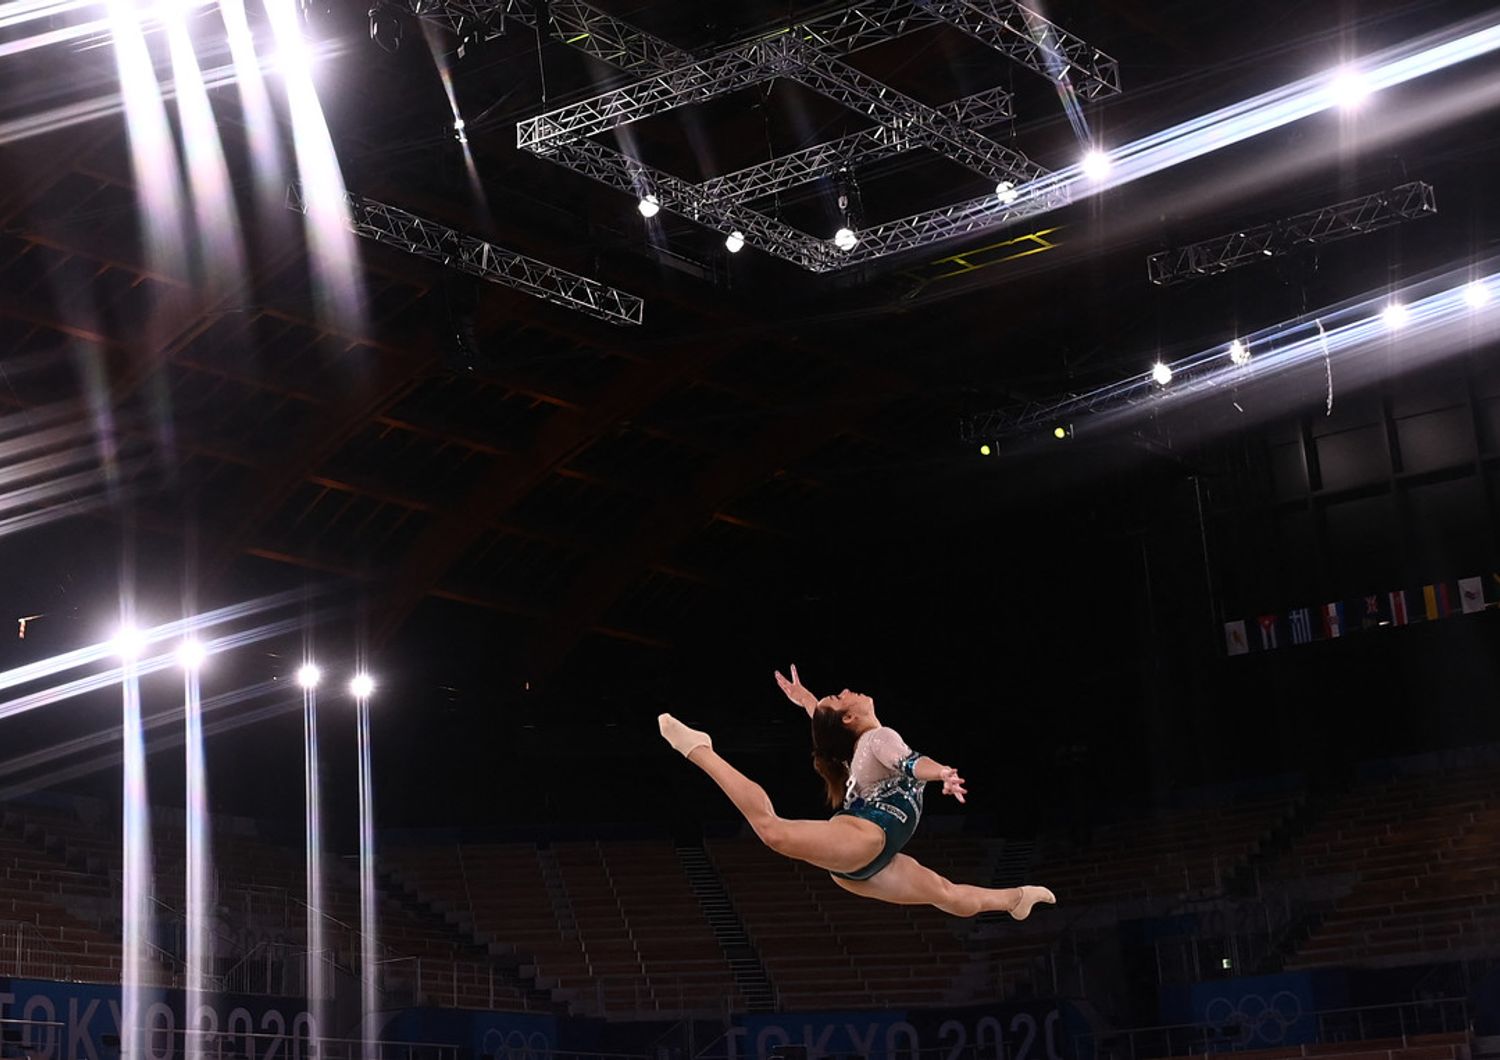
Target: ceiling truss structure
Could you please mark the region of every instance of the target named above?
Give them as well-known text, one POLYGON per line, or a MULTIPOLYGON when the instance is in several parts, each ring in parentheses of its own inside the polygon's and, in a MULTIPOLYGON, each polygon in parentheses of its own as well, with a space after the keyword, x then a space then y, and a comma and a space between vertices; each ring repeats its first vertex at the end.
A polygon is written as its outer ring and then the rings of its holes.
MULTIPOLYGON (((346 191, 349 227, 355 234, 490 282, 516 289, 537 298, 618 325, 642 324, 644 301, 639 297, 464 233, 404 210, 346 191)), ((290 185, 287 202, 290 209, 307 212, 301 184, 290 185)))
POLYGON ((1434 190, 1430 184, 1418 181, 1253 227, 1151 255, 1147 260, 1149 280, 1159 286, 1172 286, 1205 276, 1216 275, 1306 246, 1334 242, 1437 213, 1434 190))
MULTIPOLYGON (((1044 179, 1048 173, 1019 152, 983 135, 982 129, 1011 114, 1009 96, 996 88, 934 108, 917 102, 839 61, 845 55, 943 22, 1054 81, 1061 90, 1092 100, 1120 91, 1116 61, 1022 5, 996 0, 898 0, 852 5, 700 59, 577 0, 546 7, 554 37, 642 77, 627 86, 517 124, 518 145, 595 180, 638 195, 655 194, 664 209, 723 232, 739 231, 747 243, 810 271, 827 272, 928 245, 1057 208, 1069 201, 1066 189, 1044 179), (877 121, 876 129, 815 146, 697 184, 667 175, 588 137, 654 115, 779 77, 789 77, 877 121), (1016 185, 1016 195, 1003 204, 991 195, 867 228, 852 251, 837 251, 826 239, 797 230, 746 206, 747 202, 827 174, 919 147, 928 147, 991 179, 1016 185)), ((536 28, 538 9, 527 0, 403 0, 405 10, 461 35, 495 36, 510 18, 536 28)))

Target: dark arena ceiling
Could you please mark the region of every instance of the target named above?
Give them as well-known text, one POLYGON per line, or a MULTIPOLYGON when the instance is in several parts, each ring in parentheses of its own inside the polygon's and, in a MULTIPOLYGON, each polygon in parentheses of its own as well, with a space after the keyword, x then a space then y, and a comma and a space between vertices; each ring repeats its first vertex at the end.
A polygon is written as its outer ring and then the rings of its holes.
MULTIPOLYGON (((253 124, 230 77, 208 91, 238 213, 243 267, 219 282, 225 258, 164 255, 153 243, 168 175, 133 164, 113 50, 68 13, 0 29, 0 399, 14 484, 0 569, 15 618, 41 614, 15 662, 99 639, 125 578, 152 615, 302 590, 311 633, 333 653, 365 654, 403 705, 387 736, 424 769, 458 773, 441 792, 484 790, 502 747, 551 754, 545 735, 639 755, 657 709, 720 719, 752 750, 777 707, 768 671, 795 658, 817 680, 956 705, 947 718, 1060 746, 1081 726, 1100 744, 1135 732, 1166 678, 1135 662, 1141 586, 1141 542, 1170 520, 1204 439, 1184 424, 1169 444, 1127 435, 985 460, 959 433, 963 417, 1024 401, 1044 404, 1332 303, 1494 252, 1500 64, 1488 54, 1377 92, 1358 113, 1320 112, 1054 209, 846 268, 810 272, 756 247, 728 254, 722 229, 667 210, 646 221, 632 196, 517 147, 517 123, 631 83, 637 76, 591 56, 582 35, 538 32, 515 13, 462 40, 402 3, 313 3, 303 14, 318 95, 348 191, 641 297, 642 323, 616 325, 366 238, 355 241, 361 313, 340 318, 319 297, 301 216, 257 189, 253 124), (1419 180, 1434 186, 1437 214, 1176 288, 1148 282, 1148 254, 1419 180), (1051 721, 994 718, 997 703, 1052 702, 1051 721)), ((855 71, 931 108, 994 88, 1009 92, 1013 114, 983 132, 1050 171, 1074 166, 1090 140, 1106 150, 1424 36, 1500 21, 1500 8, 1452 3, 1103 3, 1034 4, 1035 10, 1117 61, 1121 93, 1063 103, 1054 84, 951 25, 934 23, 844 56, 855 71)), ((594 136, 658 172, 693 184, 873 126, 868 115, 779 75, 594 136)), ((863 227, 995 193, 995 182, 929 144, 823 173, 751 204, 761 214, 827 242, 844 221, 841 194, 863 227)), ((829 16, 837 4, 596 1, 597 9, 699 58, 829 16)), ((288 677, 295 635, 234 664, 243 682, 288 677)), ((229 63, 217 14, 206 8, 191 28, 204 68, 229 63)), ((288 159, 302 153, 272 70, 277 144, 288 159)), ((171 76, 165 39, 146 38, 163 80, 171 76)), ((1316 386, 1281 410, 1293 415, 1323 401, 1316 386)))

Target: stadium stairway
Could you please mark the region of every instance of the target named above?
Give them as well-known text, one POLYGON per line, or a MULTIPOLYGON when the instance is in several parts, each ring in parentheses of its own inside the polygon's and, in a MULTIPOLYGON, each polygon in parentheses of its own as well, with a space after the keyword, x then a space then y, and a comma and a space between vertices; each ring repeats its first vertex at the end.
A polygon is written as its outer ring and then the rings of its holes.
POLYGON ((750 1011, 775 1011, 776 995, 773 985, 717 870, 701 844, 677 845, 676 853, 690 886, 730 965, 736 984, 750 1011))

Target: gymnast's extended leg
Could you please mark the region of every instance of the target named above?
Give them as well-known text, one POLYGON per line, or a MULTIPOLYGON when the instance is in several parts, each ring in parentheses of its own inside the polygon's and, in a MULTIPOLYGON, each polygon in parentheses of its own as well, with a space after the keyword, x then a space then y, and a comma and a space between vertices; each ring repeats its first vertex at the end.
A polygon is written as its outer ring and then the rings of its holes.
POLYGON ((867 880, 851 880, 834 877, 835 883, 852 893, 896 904, 933 906, 953 916, 971 917, 983 912, 1004 911, 1019 921, 1029 916, 1033 905, 1039 902, 1051 903, 1056 902, 1051 891, 1043 887, 1031 886, 999 889, 954 883, 905 854, 900 854, 885 868, 867 880))
POLYGON ((842 815, 831 820, 789 820, 777 815, 769 796, 761 786, 742 774, 715 752, 707 735, 688 728, 668 714, 658 718, 662 735, 691 762, 707 773, 732 801, 761 840, 776 852, 832 872, 855 872, 872 862, 880 853, 884 844, 884 833, 875 823, 842 815))

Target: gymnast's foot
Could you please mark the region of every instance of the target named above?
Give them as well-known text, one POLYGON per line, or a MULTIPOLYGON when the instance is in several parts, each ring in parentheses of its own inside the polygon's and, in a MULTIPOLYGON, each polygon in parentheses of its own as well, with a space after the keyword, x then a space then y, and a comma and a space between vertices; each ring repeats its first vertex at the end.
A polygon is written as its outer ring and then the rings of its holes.
POLYGON ((1019 922, 1028 918, 1034 905, 1040 903, 1055 904, 1056 899, 1053 893, 1046 887, 1027 885, 1019 888, 1020 898, 1016 905, 1009 911, 1012 918, 1019 922))
POLYGON ((705 733, 689 728, 667 713, 662 713, 658 719, 660 734, 679 752, 686 758, 695 750, 701 747, 713 748, 711 738, 705 733))

